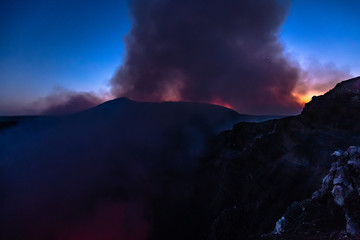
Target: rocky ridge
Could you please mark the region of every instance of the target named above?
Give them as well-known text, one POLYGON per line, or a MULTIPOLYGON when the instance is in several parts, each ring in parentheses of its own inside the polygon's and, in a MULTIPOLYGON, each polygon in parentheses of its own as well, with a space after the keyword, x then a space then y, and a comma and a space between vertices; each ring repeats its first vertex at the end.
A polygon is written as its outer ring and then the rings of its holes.
MULTIPOLYGON (((203 158, 198 187, 200 193, 198 199, 203 205, 208 224, 203 231, 207 239, 261 239, 262 235, 272 231, 275 223, 292 203, 301 201, 308 198, 314 192, 322 186, 322 180, 327 174, 332 162, 328 157, 337 149, 344 151, 350 146, 360 145, 360 77, 340 83, 333 89, 322 96, 314 97, 312 101, 307 104, 300 115, 261 123, 248 123, 242 122, 235 125, 233 129, 222 133, 211 141, 207 155, 203 158)), ((321 234, 328 234, 321 229, 317 229, 319 237, 310 239, 320 239, 321 234)), ((344 224, 335 224, 335 230, 340 231, 344 224)), ((309 239, 298 234, 297 239, 309 239)))
POLYGON ((321 188, 312 194, 311 198, 298 202, 294 202, 286 211, 285 215, 280 218, 277 222, 274 231, 270 234, 264 237, 264 239, 293 239, 297 236, 307 236, 307 238, 313 238, 320 233, 322 239, 332 239, 336 240, 351 239, 360 239, 360 147, 353 146, 345 151, 336 151, 331 155, 332 163, 329 172, 323 179, 321 188))

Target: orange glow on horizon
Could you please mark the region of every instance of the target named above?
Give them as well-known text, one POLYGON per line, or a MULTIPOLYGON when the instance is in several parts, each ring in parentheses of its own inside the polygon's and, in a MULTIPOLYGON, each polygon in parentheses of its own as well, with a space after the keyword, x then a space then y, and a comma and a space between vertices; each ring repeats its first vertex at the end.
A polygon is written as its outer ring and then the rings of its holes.
POLYGON ((322 95, 323 93, 315 91, 310 91, 304 94, 300 94, 295 92, 292 92, 292 94, 296 99, 297 102, 303 106, 307 103, 311 101, 313 96, 315 96, 322 95))
POLYGON ((232 106, 228 103, 226 103, 226 102, 219 99, 214 100, 210 101, 210 104, 221 106, 227 108, 234 110, 234 107, 232 106))

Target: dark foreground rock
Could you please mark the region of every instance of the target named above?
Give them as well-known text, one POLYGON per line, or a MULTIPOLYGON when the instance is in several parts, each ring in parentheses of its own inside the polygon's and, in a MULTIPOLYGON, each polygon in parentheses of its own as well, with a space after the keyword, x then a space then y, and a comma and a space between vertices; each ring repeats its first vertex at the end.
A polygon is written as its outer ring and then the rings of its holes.
POLYGON ((344 152, 340 151, 336 151, 332 155, 333 162, 328 174, 324 177, 321 188, 312 194, 312 197, 303 201, 293 203, 286 211, 285 215, 280 218, 277 222, 274 231, 270 234, 264 237, 264 239, 293 239, 293 236, 306 236, 312 239, 322 239, 326 236, 330 239, 342 240, 343 239, 360 239, 360 147, 353 147, 344 152))
MULTIPOLYGON (((305 199, 322 186, 322 180, 327 174, 332 162, 329 156, 337 149, 344 150, 353 145, 360 145, 360 77, 339 83, 335 88, 322 96, 316 97, 306 105, 302 113, 298 116, 269 121, 262 123, 237 123, 232 130, 223 132, 210 143, 208 154, 203 158, 199 176, 198 205, 204 209, 207 224, 203 231, 205 238, 217 240, 242 239, 260 239, 263 234, 271 232, 276 221, 281 218, 288 207, 294 202, 299 202, 305 199)), ((324 226, 313 229, 317 237, 311 238, 308 234, 304 237, 302 232, 289 232, 293 235, 289 239, 330 239, 328 229, 333 229, 335 234, 342 234, 338 231, 345 229, 345 219, 341 208, 334 203, 326 201, 330 195, 325 194, 315 200, 312 204, 314 221, 308 224, 319 224, 324 226), (335 211, 329 212, 329 207, 335 211), (337 219, 335 222, 329 219, 337 219)), ((298 211, 303 206, 294 206, 294 212, 298 211)))

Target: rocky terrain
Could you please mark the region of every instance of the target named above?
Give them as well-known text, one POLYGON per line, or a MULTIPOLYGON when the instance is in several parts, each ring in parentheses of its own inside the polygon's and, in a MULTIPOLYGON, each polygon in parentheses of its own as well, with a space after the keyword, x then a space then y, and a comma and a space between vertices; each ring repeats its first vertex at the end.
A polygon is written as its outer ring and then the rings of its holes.
POLYGON ((323 179, 321 188, 312 194, 312 197, 299 202, 295 202, 286 210, 285 215, 279 219, 273 232, 263 237, 265 239, 293 239, 300 236, 315 239, 360 239, 360 147, 353 146, 345 151, 336 151, 331 155, 332 162, 331 167, 327 175, 323 179))
MULTIPOLYGON (((207 155, 202 160, 202 166, 199 172, 199 178, 197 200, 206 220, 203 230, 204 238, 211 239, 261 239, 262 235, 273 231, 276 221, 282 217, 288 207, 294 202, 309 198, 313 192, 321 188, 322 180, 327 174, 332 162, 330 156, 336 149, 345 150, 350 146, 360 146, 360 78, 355 78, 341 83, 323 96, 315 97, 307 104, 300 115, 261 123, 237 123, 232 130, 223 132, 211 141, 207 155)), ((344 217, 339 217, 337 221, 327 222, 321 227, 314 227, 311 231, 317 233, 310 238, 299 232, 296 236, 288 239, 326 239, 333 232, 345 231, 345 222, 344 217)), ((321 221, 330 214, 337 216, 343 216, 340 209, 332 213, 324 210, 324 215, 319 214, 317 221, 321 221)), ((322 201, 321 196, 313 201, 322 201)), ((322 212, 321 208, 314 207, 317 211, 322 212)), ((335 200, 332 205, 337 205, 335 200)))

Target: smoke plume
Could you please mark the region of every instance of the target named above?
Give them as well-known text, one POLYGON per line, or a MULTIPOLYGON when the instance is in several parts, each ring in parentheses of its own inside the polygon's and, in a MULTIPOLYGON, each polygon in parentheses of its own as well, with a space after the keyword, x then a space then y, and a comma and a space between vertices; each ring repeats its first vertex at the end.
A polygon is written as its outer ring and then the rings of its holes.
POLYGON ((50 115, 55 116, 66 115, 82 111, 93 107, 105 101, 102 98, 91 92, 78 92, 65 89, 61 87, 56 87, 54 91, 47 96, 39 99, 34 102, 30 107, 30 111, 38 112, 43 115, 50 115))
POLYGON ((214 103, 230 106, 241 112, 252 113, 276 113, 281 114, 293 112, 301 107, 292 94, 300 75, 298 67, 283 55, 283 46, 278 40, 279 30, 287 15, 289 6, 288 1, 268 0, 202 0, 198 1, 186 0, 130 0, 129 5, 132 18, 132 29, 125 39, 127 53, 124 62, 112 80, 112 93, 116 96, 124 96, 143 101, 181 100, 214 103))

